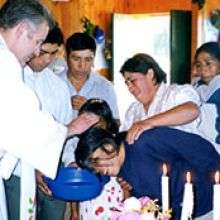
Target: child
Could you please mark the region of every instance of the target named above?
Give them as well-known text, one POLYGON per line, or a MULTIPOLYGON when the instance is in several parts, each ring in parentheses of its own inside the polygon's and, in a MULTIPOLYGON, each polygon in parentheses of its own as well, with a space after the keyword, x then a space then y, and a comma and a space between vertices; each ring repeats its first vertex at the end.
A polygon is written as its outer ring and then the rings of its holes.
MULTIPOLYGON (((112 177, 108 183, 107 183, 99 196, 93 199, 88 201, 84 201, 79 203, 79 211, 78 216, 80 220, 109 220, 111 216, 111 212, 110 209, 114 207, 117 208, 123 199, 123 192, 120 186, 115 177, 112 177)), ((79 109, 79 114, 86 112, 90 112, 97 115, 101 118, 98 123, 93 126, 95 127, 101 127, 109 132, 114 134, 118 132, 118 126, 117 122, 113 117, 111 110, 107 102, 101 99, 92 98, 87 100, 85 104, 79 109)), ((72 212, 76 212, 75 208, 75 204, 73 202, 72 207, 72 212)))
POLYGON ((203 102, 212 103, 220 103, 220 47, 218 43, 216 42, 209 42, 202 45, 202 46, 197 49, 195 56, 195 69, 196 73, 200 76, 200 80, 196 82, 195 87, 197 91, 198 91, 203 102))

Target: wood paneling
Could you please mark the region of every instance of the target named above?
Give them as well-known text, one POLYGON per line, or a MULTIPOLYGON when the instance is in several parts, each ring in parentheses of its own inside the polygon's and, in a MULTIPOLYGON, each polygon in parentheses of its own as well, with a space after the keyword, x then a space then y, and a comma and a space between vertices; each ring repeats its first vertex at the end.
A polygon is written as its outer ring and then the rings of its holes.
POLYGON ((217 9, 220 10, 220 1, 218 0, 206 0, 205 10, 206 16, 209 16, 211 12, 212 11, 217 9))
MULTIPOLYGON (((110 32, 110 25, 112 13, 116 12, 119 13, 142 13, 163 12, 167 12, 171 10, 192 10, 192 53, 193 55, 197 44, 197 25, 198 9, 197 5, 192 4, 190 0, 125 0, 69 0, 69 2, 52 2, 52 0, 41 0, 52 12, 54 16, 60 25, 64 33, 65 38, 74 32, 82 30, 82 26, 80 20, 84 16, 88 17, 92 22, 99 25, 105 32, 108 36, 110 32)), ((219 2, 219 0, 206 0, 212 2, 214 1, 219 2)), ((5 0, 0 0, 1 5, 5 0)))
POLYGON ((53 2, 50 0, 42 0, 42 2, 48 6, 52 11, 57 20, 60 24, 63 29, 64 33, 67 38, 71 33, 82 30, 81 29, 80 17, 86 16, 94 23, 100 25, 104 29, 106 33, 109 33, 110 22, 112 13, 116 12, 121 13, 141 13, 162 12, 166 12, 172 9, 181 10, 188 10, 197 11, 197 6, 195 7, 191 2, 191 0, 165 0, 167 1, 161 0, 119 0, 71 0, 68 2, 53 2))
MULTIPOLYGON (((193 14, 193 36, 192 38, 195 42, 196 38, 196 33, 197 7, 191 3, 191 0, 141 0, 70 0, 67 2, 54 2, 51 0, 41 0, 42 4, 43 3, 53 12, 54 16, 60 25, 64 33, 64 36, 67 37, 74 32, 83 30, 79 19, 86 15, 93 23, 98 24, 102 28, 103 28, 107 35, 109 34, 111 17, 113 12, 122 13, 143 13, 162 12, 166 12, 171 10, 192 10, 193 14)), ((6 0, 0 0, 1 5, 6 0)))

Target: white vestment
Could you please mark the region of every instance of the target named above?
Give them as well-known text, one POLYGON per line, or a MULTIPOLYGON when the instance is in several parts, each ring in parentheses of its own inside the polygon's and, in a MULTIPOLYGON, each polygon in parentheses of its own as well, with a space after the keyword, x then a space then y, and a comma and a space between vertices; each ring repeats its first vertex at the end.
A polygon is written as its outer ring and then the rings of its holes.
POLYGON ((21 206, 26 203, 31 205, 31 208, 27 210, 23 210, 20 214, 20 220, 27 219, 32 216, 34 220, 34 209, 35 199, 33 194, 35 191, 35 182, 34 169, 37 169, 49 177, 54 178, 56 174, 57 167, 62 149, 67 133, 67 129, 65 126, 54 121, 53 117, 48 114, 41 112, 38 99, 32 90, 27 87, 23 81, 23 71, 21 66, 17 59, 7 47, 2 37, 0 36, 0 92, 1 107, 0 110, 0 190, 1 194, 0 199, 0 214, 1 220, 7 220, 4 190, 2 178, 6 179, 9 178, 19 159, 22 167, 21 174, 21 206), (23 198, 28 198, 25 194, 30 188, 30 196, 28 201, 24 201, 23 198))

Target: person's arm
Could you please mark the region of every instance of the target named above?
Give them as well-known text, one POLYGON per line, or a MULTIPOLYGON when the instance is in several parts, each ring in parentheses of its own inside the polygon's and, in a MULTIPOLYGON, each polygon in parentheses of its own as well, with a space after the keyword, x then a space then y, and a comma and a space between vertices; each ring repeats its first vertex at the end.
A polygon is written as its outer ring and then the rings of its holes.
POLYGON ((192 167, 196 170, 199 170, 203 172, 210 169, 210 168, 215 169, 215 167, 220 167, 220 157, 216 151, 214 147, 210 142, 198 135, 186 132, 176 129, 165 127, 159 127, 161 128, 152 129, 144 132, 140 137, 134 144, 134 151, 136 147, 140 148, 143 154, 149 154, 153 157, 157 159, 171 164, 175 161, 179 161, 184 160, 192 167))
POLYGON ((75 135, 80 134, 99 121, 99 117, 97 115, 90 113, 81 113, 77 118, 73 120, 67 125, 68 131, 68 135, 69 137, 75 135))
POLYGON ((127 140, 130 144, 137 140, 140 135, 143 131, 157 127, 164 126, 174 126, 186 124, 191 122, 197 118, 199 114, 200 113, 199 108, 195 103, 191 102, 187 102, 183 104, 181 104, 169 110, 159 114, 157 114, 144 120, 133 123, 133 124, 128 131, 127 140))

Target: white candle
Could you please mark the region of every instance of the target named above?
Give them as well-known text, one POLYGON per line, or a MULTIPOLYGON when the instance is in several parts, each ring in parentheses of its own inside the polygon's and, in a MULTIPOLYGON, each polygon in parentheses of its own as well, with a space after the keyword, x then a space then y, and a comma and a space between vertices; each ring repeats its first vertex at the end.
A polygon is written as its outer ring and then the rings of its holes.
POLYGON ((186 182, 184 187, 184 191, 182 207, 181 220, 185 220, 192 219, 193 205, 193 187, 191 181, 191 177, 190 172, 187 172, 186 177, 186 182))
POLYGON ((162 184, 162 208, 163 212, 169 209, 169 177, 167 175, 167 168, 166 164, 163 164, 163 172, 161 184, 162 184))
POLYGON ((220 220, 220 186, 219 182, 220 174, 218 170, 215 174, 215 183, 213 189, 213 220, 220 220))

